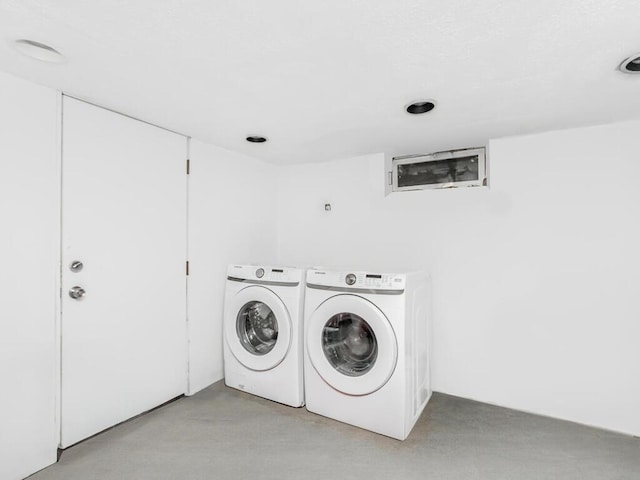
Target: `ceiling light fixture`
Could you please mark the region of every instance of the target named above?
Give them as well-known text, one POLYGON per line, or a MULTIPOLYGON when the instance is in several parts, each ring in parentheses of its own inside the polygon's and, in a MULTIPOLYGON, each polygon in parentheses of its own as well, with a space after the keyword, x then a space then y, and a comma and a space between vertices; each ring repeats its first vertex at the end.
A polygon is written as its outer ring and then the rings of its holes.
POLYGON ((31 40, 25 39, 18 39, 13 42, 13 45, 16 50, 22 54, 31 58, 42 61, 52 63, 59 63, 63 62, 65 58, 61 53, 51 46, 31 40))
POLYGON ((263 143, 267 141, 268 140, 264 137, 260 136, 248 136, 246 139, 246 141, 253 143, 263 143))
POLYGON ((405 107, 406 111, 410 114, 414 114, 414 115, 426 113, 432 111, 436 105, 434 100, 420 100, 410 104, 405 107))
POLYGON ((625 60, 619 67, 622 72, 627 73, 640 74, 640 53, 633 55, 625 60))

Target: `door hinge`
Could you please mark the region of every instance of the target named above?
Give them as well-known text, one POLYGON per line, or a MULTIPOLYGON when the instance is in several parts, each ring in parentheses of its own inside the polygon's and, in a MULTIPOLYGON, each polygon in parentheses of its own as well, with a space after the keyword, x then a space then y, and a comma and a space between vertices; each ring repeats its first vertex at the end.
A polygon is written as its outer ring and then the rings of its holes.
POLYGON ((190 173, 190 159, 187 159, 186 162, 186 174, 189 175, 190 173))
POLYGON ((186 261, 186 276, 189 276, 189 261, 186 261))
POLYGON ((393 183, 393 175, 391 171, 389 171, 388 174, 388 185, 392 185, 393 183))

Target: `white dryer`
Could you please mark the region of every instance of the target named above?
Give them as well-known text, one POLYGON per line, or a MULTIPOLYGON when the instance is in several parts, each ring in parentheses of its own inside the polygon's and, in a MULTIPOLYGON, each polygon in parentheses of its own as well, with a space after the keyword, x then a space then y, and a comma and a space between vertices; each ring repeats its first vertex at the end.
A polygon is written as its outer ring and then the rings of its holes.
POLYGON ((304 270, 284 267, 230 265, 228 268, 223 320, 225 385, 281 403, 296 407, 304 405, 303 367, 303 330, 304 270))
POLYGON ((401 440, 407 437, 431 396, 429 372, 429 281, 425 273, 387 274, 360 272, 308 270, 306 278, 305 311, 305 392, 307 409, 312 412, 401 440))

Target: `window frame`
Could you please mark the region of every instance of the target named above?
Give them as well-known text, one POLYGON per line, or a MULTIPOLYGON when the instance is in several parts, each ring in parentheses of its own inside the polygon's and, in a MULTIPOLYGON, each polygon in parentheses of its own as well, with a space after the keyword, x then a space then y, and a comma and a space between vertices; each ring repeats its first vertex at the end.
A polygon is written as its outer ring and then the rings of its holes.
POLYGON ((398 192, 414 190, 437 189, 471 187, 487 187, 487 177, 486 152, 484 147, 473 148, 447 151, 424 155, 413 155, 392 157, 392 192, 398 192), (398 187, 398 165, 408 165, 416 163, 422 163, 468 157, 478 155, 478 180, 415 185, 403 187, 398 187))

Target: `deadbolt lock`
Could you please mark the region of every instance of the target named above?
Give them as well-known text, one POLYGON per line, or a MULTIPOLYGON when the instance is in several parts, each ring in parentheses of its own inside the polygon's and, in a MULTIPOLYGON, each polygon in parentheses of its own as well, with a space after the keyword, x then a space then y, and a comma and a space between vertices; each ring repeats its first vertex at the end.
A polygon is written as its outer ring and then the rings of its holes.
POLYGON ((75 261, 72 261, 69 267, 72 272, 77 273, 83 270, 83 264, 82 262, 78 260, 73 260, 75 261))

